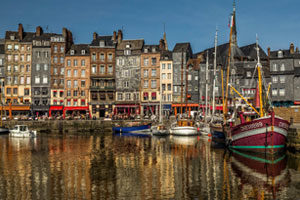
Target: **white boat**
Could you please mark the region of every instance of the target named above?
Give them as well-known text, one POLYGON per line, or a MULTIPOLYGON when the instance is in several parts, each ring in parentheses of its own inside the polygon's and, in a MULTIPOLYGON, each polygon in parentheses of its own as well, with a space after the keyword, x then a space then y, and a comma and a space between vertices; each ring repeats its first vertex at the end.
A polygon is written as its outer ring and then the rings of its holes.
POLYGON ((13 137, 30 138, 36 137, 37 135, 37 131, 33 131, 28 129, 28 126, 24 125, 17 125, 12 129, 10 131, 10 136, 13 137))
POLYGON ((174 135, 183 136, 191 136, 198 135, 198 132, 197 127, 194 126, 194 122, 191 120, 178 120, 176 124, 173 124, 170 130, 170 134, 174 135))

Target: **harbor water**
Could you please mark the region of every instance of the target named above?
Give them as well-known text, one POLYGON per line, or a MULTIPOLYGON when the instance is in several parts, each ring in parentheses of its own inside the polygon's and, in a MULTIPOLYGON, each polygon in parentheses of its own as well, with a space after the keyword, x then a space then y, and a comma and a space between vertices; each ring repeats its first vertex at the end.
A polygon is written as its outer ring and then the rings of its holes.
POLYGON ((74 136, 41 136, 33 139, 25 138, 11 138, 7 136, 0 136, 0 199, 200 199, 300 199, 300 158, 284 153, 274 158, 268 158, 261 155, 257 156, 242 152, 231 152, 211 142, 209 138, 200 136, 186 137, 173 136, 163 137, 128 137, 109 133, 98 135, 74 136))

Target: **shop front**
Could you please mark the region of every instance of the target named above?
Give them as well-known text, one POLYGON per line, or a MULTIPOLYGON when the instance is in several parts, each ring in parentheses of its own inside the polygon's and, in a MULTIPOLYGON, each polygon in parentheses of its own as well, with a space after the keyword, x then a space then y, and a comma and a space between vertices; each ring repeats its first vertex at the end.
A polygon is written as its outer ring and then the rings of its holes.
POLYGON ((84 119, 91 118, 92 117, 89 109, 89 106, 71 106, 67 107, 64 107, 63 110, 63 118, 74 119, 84 119))
POLYGON ((50 106, 49 113, 49 117, 52 117, 56 119, 56 118, 60 118, 63 114, 63 110, 64 106, 50 106))
POLYGON ((138 104, 116 104, 114 110, 114 116, 122 116, 127 117, 135 115, 139 115, 140 113, 140 105, 138 104))
POLYGON ((1 111, 4 116, 8 116, 11 120, 12 119, 15 117, 20 117, 31 116, 32 114, 30 105, 13 105, 10 103, 9 105, 5 105, 0 107, 0 109, 1 111), (5 111, 4 113, 2 112, 5 111))

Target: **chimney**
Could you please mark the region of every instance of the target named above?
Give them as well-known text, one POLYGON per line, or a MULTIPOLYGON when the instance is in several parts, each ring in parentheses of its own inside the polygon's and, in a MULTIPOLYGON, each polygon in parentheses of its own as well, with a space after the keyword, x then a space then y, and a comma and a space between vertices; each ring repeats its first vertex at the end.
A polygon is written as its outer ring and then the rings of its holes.
POLYGON ((159 48, 160 50, 164 50, 165 48, 165 43, 163 39, 162 38, 159 42, 159 48))
POLYGON ((41 26, 37 26, 36 29, 36 36, 41 36, 43 34, 43 30, 41 26))
POLYGON ((120 30, 118 30, 118 43, 120 44, 121 43, 123 38, 122 31, 120 30))
POLYGON ((67 35, 67 29, 65 28, 62 29, 62 34, 65 39, 66 39, 67 35))
POLYGON ((269 46, 267 49, 268 53, 268 57, 270 57, 270 50, 271 50, 269 46))
POLYGON ((294 48, 294 44, 292 42, 290 45, 290 54, 294 54, 295 50, 294 48))
POLYGON ((296 47, 296 53, 299 53, 299 49, 300 48, 296 47))
POLYGON ((23 36, 24 32, 22 24, 20 22, 18 29, 18 33, 20 41, 21 40, 23 40, 23 36))
POLYGON ((96 40, 98 36, 98 35, 95 31, 93 34, 93 40, 96 40))
POLYGON ((113 42, 116 42, 116 38, 117 40, 116 35, 116 31, 114 31, 113 34, 113 42))

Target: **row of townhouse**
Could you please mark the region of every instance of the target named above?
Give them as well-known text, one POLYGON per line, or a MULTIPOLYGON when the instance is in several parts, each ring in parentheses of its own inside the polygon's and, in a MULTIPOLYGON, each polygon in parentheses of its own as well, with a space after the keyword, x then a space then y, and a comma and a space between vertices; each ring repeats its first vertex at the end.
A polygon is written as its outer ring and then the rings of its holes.
MULTIPOLYGON (((171 111, 176 113, 188 110, 197 110, 204 106, 205 92, 205 83, 208 83, 208 98, 210 103, 212 99, 212 83, 214 78, 216 79, 215 96, 218 111, 222 109, 221 102, 222 89, 221 80, 221 69, 226 72, 229 47, 228 43, 217 46, 217 68, 215 76, 213 71, 214 48, 210 48, 198 53, 193 53, 190 43, 177 43, 171 52, 168 48, 166 34, 157 45, 146 45, 143 39, 135 39, 131 40, 123 39, 123 34, 120 30, 108 36, 101 36, 94 32, 91 44, 73 44, 72 32, 63 27, 62 34, 50 33, 44 33, 42 27, 37 27, 35 32, 25 32, 20 23, 17 31, 6 31, 5 39, 0 41, 0 77, 4 110, 11 111, 13 115, 21 114, 42 115, 58 115, 87 113, 94 117, 98 118, 113 114, 136 114, 147 115, 158 114, 162 101, 162 109, 167 113, 171 111), (208 55, 208 72, 206 72, 206 60, 208 55)), ((292 44, 289 50, 268 51, 268 56, 260 47, 260 53, 266 84, 272 82, 271 92, 274 105, 292 105, 300 103, 299 89, 300 59, 299 52, 292 44)), ((250 98, 254 96, 256 88, 255 80, 258 76, 254 72, 257 60, 256 44, 238 47, 236 40, 232 45, 232 54, 235 62, 230 71, 230 82, 244 95, 250 98)), ((224 71, 223 76, 225 81, 226 75, 224 71)))

